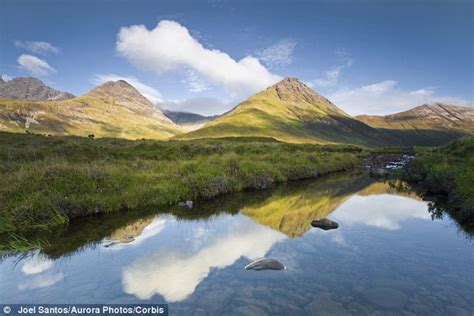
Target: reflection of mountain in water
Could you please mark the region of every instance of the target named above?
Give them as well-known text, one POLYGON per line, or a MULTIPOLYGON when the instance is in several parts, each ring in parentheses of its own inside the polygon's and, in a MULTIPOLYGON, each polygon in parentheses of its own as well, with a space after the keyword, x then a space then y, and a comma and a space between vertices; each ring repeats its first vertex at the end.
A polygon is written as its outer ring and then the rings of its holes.
POLYGON ((352 196, 357 195, 366 196, 370 195, 391 194, 401 195, 415 199, 419 199, 414 193, 397 191, 397 186, 403 185, 401 183, 377 182, 365 175, 347 175, 347 174, 328 178, 299 185, 289 184, 281 187, 275 191, 273 195, 266 200, 262 202, 246 206, 242 210, 243 213, 260 223, 282 232, 291 238, 301 236, 312 227, 310 224, 313 219, 318 219, 326 217, 335 210, 352 196))
MULTIPOLYGON (((353 195, 369 195, 385 193, 403 195, 416 198, 414 194, 397 192, 398 183, 380 183, 362 174, 341 174, 316 180, 292 182, 280 186, 273 190, 242 192, 207 201, 197 202, 192 210, 180 207, 176 207, 159 213, 172 213, 178 220, 191 221, 202 219, 210 220, 219 213, 236 214, 239 210, 257 222, 282 232, 290 237, 297 237, 303 235, 310 227, 311 220, 327 216, 353 195)), ((86 248, 100 245, 104 239, 120 240, 131 236, 137 239, 154 220, 157 212, 152 210, 141 212, 115 213, 73 221, 67 228, 55 232, 50 235, 33 237, 46 241, 45 245, 41 252, 51 258, 55 258, 76 252, 86 248)), ((151 234, 151 227, 145 235, 151 234)), ((140 240, 135 240, 132 244, 136 243, 140 240)))

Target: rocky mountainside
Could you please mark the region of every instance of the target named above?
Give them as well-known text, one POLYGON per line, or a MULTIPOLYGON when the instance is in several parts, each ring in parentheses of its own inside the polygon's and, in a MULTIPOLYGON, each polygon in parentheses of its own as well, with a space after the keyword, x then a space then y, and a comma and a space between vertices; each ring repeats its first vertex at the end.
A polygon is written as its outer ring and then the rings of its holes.
POLYGON ((165 125, 175 125, 169 118, 164 115, 162 111, 158 109, 134 87, 124 80, 119 80, 117 81, 109 81, 93 89, 84 95, 84 97, 102 100, 107 103, 119 106, 140 115, 150 116, 158 120, 165 125))
POLYGON ((459 132, 464 132, 474 134, 474 108, 458 106, 441 103, 434 103, 430 104, 425 104, 411 109, 407 111, 402 112, 385 116, 373 116, 365 115, 357 116, 357 119, 373 127, 378 128, 397 130, 416 130, 421 132, 441 130, 459 132))
POLYGON ((74 95, 67 92, 61 92, 45 85, 41 80, 33 77, 18 77, 8 81, 0 80, 0 98, 9 99, 20 99, 36 101, 47 100, 64 100, 74 98, 74 95))
POLYGON ((59 101, 37 101, 0 99, 0 131, 7 131, 23 133, 27 130, 32 133, 59 135, 72 135, 85 136, 92 135, 100 137, 112 137, 134 139, 148 138, 153 139, 166 139, 183 132, 181 128, 168 119, 159 109, 155 108, 151 102, 143 96, 132 86, 123 80, 112 82, 107 82, 82 96, 71 99, 59 101))

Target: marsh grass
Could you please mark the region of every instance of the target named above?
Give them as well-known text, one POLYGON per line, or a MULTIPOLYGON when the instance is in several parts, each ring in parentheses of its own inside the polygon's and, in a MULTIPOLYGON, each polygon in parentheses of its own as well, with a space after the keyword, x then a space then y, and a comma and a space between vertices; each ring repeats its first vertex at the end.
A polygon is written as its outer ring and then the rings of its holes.
POLYGON ((402 178, 407 181, 415 185, 418 191, 423 194, 436 196, 442 203, 438 203, 439 207, 432 205, 431 210, 435 216, 440 216, 446 211, 462 225, 474 226, 474 137, 470 137, 440 148, 418 148, 416 151, 416 158, 406 169, 402 171, 402 178))
POLYGON ((47 137, 43 136, 0 133, 0 153, 2 186, 0 190, 1 219, 0 233, 23 233, 29 231, 46 231, 68 224, 70 219, 94 214, 124 211, 175 204, 181 200, 195 200, 210 199, 218 195, 250 189, 265 189, 284 181, 318 177, 329 173, 352 169, 358 166, 364 154, 362 149, 353 146, 289 144, 282 143, 266 138, 248 138, 188 141, 129 141, 121 139, 91 139, 76 137, 47 137))

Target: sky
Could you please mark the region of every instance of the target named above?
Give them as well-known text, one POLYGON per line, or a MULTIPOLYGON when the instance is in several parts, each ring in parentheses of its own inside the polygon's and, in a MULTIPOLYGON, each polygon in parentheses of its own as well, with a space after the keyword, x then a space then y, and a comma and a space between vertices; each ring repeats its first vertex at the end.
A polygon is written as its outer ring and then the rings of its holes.
POLYGON ((400 1, 396 0, 368 1, 242 1, 211 0, 207 1, 110 1, 0 0, 0 73, 5 80, 20 76, 36 76, 55 89, 81 95, 95 86, 109 80, 125 79, 160 108, 210 115, 223 113, 247 98, 286 77, 296 77, 350 114, 388 114, 402 111, 425 103, 437 101, 472 106, 474 98, 474 2, 458 0, 448 1, 400 1))

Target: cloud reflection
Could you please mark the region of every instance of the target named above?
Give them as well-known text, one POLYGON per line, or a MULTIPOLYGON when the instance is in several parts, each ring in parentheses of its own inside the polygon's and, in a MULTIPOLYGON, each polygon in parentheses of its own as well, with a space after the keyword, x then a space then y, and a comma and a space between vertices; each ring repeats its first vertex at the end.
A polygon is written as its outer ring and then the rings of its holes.
MULTIPOLYGON (((169 247, 170 251, 165 251, 165 246, 151 256, 141 258, 123 270, 123 288, 126 293, 132 294, 141 299, 149 299, 155 294, 160 294, 169 302, 182 301, 194 292, 199 283, 208 276, 211 268, 224 268, 234 264, 241 256, 253 260, 263 257, 272 247, 275 243, 286 238, 284 234, 256 223, 244 216, 235 216, 227 223, 222 223, 223 219, 217 219, 213 223, 219 226, 219 229, 211 230, 206 230, 207 242, 198 249, 188 254, 185 249, 193 248, 185 245, 179 249, 169 247)), ((175 244, 192 243, 192 241, 184 237, 177 237, 182 240, 172 240, 175 244)))
POLYGON ((345 224, 361 224, 389 230, 398 230, 401 226, 401 222, 411 219, 419 219, 430 220, 431 218, 427 210, 425 202, 410 198, 388 194, 379 194, 381 195, 361 196, 355 195, 348 200, 335 211, 331 216, 332 219, 340 221, 345 224))

